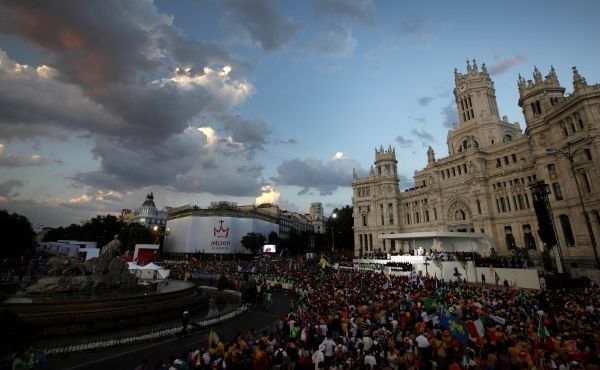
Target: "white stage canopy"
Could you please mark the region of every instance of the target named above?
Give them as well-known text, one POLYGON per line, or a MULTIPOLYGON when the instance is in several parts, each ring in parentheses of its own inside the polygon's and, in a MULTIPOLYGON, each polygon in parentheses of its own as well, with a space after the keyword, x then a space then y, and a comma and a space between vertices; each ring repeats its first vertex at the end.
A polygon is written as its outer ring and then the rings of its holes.
POLYGON ((494 246, 492 241, 487 235, 482 233, 460 232, 448 232, 433 231, 429 232, 421 232, 405 233, 385 234, 379 235, 379 239, 386 239, 404 242, 408 242, 415 251, 422 247, 427 253, 431 250, 453 252, 457 251, 462 252, 476 252, 482 255, 489 255, 491 250, 494 246))

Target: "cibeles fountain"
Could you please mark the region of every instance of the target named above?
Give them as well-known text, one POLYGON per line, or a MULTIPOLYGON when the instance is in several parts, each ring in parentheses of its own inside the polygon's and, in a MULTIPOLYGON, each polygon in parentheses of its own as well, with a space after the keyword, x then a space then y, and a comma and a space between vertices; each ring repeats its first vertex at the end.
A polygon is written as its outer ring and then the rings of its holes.
POLYGON ((175 280, 141 280, 129 271, 128 264, 120 254, 122 245, 117 236, 102 248, 99 256, 85 262, 69 257, 52 257, 47 261, 48 269, 46 276, 10 296, 3 296, 0 305, 0 314, 12 317, 19 322, 21 332, 26 333, 28 342, 43 348, 54 346, 60 338, 67 338, 71 342, 84 343, 104 337, 109 333, 121 333, 129 328, 134 328, 139 332, 144 328, 166 322, 177 322, 180 318, 182 310, 201 310, 206 297, 193 283, 175 280))
POLYGON ((34 284, 26 288, 27 294, 74 293, 139 287, 138 280, 129 270, 127 262, 119 256, 122 245, 116 234, 114 239, 102 248, 99 257, 83 262, 68 257, 60 256, 51 257, 48 261, 48 276, 42 278, 34 284))

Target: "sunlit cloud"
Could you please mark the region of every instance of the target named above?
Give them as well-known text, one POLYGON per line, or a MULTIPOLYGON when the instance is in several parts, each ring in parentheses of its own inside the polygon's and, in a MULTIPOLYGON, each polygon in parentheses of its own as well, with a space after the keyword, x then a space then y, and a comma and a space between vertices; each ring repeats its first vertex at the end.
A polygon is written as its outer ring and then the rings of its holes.
POLYGON ((261 195, 255 199, 255 205, 268 204, 279 204, 281 194, 276 190, 274 186, 268 184, 261 187, 261 195))

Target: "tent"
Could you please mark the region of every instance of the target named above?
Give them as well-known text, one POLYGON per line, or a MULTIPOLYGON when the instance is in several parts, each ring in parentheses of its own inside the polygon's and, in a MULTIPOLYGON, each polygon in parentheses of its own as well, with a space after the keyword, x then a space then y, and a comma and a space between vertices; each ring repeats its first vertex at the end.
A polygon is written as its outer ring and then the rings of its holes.
POLYGON ((170 270, 162 268, 162 267, 153 263, 148 264, 140 267, 141 274, 138 276, 143 279, 164 279, 169 276, 170 270))
POLYGON ((127 262, 129 271, 135 275, 137 277, 139 277, 141 272, 142 267, 138 265, 134 262, 127 262))

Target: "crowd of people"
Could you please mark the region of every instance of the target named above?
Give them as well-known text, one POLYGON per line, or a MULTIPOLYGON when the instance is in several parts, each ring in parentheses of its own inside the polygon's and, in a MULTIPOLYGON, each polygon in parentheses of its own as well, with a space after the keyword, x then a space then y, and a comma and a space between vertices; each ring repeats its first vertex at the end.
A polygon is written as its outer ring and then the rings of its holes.
POLYGON ((159 364, 162 369, 268 369, 272 368, 299 369, 527 369, 566 370, 584 368, 595 368, 599 365, 598 350, 600 343, 600 292, 596 287, 553 291, 536 291, 479 284, 464 285, 424 278, 418 280, 376 272, 325 268, 315 262, 289 261, 256 261, 253 273, 241 272, 237 262, 212 262, 194 267, 221 271, 230 281, 243 282, 250 278, 265 286, 286 282, 293 297, 289 313, 280 319, 271 331, 256 333, 252 331, 241 333, 226 341, 221 338, 159 364))

